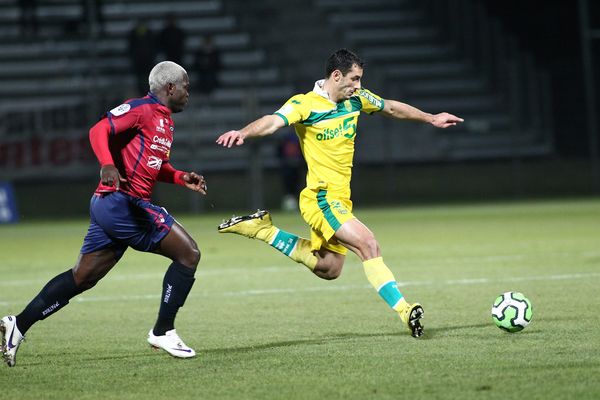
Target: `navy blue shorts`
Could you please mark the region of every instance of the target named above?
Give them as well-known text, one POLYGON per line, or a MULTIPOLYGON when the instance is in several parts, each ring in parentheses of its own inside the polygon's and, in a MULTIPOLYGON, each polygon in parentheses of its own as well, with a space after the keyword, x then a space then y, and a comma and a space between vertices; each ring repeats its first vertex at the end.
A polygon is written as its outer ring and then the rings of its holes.
POLYGON ((112 247, 116 252, 117 259, 121 258, 127 247, 131 247, 137 250, 147 252, 154 250, 162 239, 169 233, 175 220, 166 210, 147 201, 119 192, 99 195, 95 193, 90 202, 90 224, 80 252, 85 254, 112 247))

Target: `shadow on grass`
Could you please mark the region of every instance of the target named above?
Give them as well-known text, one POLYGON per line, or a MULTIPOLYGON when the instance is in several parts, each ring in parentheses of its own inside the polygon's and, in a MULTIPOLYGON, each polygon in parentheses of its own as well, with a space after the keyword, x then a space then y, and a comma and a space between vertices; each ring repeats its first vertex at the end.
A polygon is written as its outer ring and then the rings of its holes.
POLYGON ((336 342, 342 342, 346 340, 353 339, 368 338, 405 336, 409 337, 407 332, 392 332, 390 333, 343 333, 315 338, 300 339, 296 340, 274 342, 254 345, 250 346, 223 348, 207 349, 203 350, 203 353, 221 354, 222 353, 247 353, 257 351, 288 347, 308 345, 319 345, 336 342))
MULTIPOLYGON (((468 325, 446 326, 440 326, 426 329, 425 339, 430 339, 441 333, 445 334, 455 332, 482 329, 490 329, 494 331, 500 330, 490 321, 489 323, 472 324, 468 325)), ((560 316, 558 317, 547 317, 534 319, 532 323, 536 325, 543 322, 547 323, 558 322, 563 323, 569 320, 578 321, 580 318, 573 316, 560 316)), ((543 330, 536 330, 528 327, 523 330, 515 333, 519 335, 535 336, 543 333, 543 330)), ((502 332, 508 335, 512 334, 508 332, 502 332)))
MULTIPOLYGON (((240 354, 272 349, 296 346, 317 345, 343 341, 352 339, 386 337, 405 336, 409 337, 407 332, 393 332, 391 333, 374 333, 370 334, 350 333, 343 333, 316 338, 311 338, 267 343, 248 346, 206 349, 198 348, 200 356, 204 354, 227 354, 236 353, 240 354)), ((77 357, 73 354, 67 354, 61 353, 60 356, 68 358, 62 361, 56 361, 58 354, 47 353, 38 356, 42 359, 34 361, 25 361, 19 362, 19 366, 25 367, 48 366, 49 364, 57 365, 62 365, 81 364, 87 362, 96 362, 122 360, 139 360, 161 356, 169 358, 166 353, 154 351, 149 351, 145 352, 135 352, 124 354, 120 354, 89 357, 85 356, 77 357), (54 360, 50 363, 46 359, 54 360)))
POLYGON ((440 326, 433 328, 426 328, 424 337, 425 336, 426 339, 430 339, 434 337, 439 333, 445 333, 457 331, 472 330, 474 329, 487 328, 494 325, 491 322, 489 323, 485 323, 465 325, 451 326, 440 326))
MULTIPOLYGON (((259 344, 251 346, 208 349, 202 350, 203 353, 211 353, 215 354, 235 352, 242 353, 294 346, 307 345, 318 345, 336 342, 340 342, 351 339, 386 337, 401 337, 419 342, 434 339, 438 334, 452 332, 465 331, 480 329, 495 328, 492 323, 481 323, 477 324, 454 326, 444 326, 431 328, 426 327, 424 335, 417 339, 412 339, 407 331, 403 331, 371 333, 342 333, 314 338, 301 339, 259 344)), ((533 332, 526 331, 519 334, 533 334, 533 332)))
MULTIPOLYGON (((473 330, 493 328, 493 322, 476 324, 451 326, 426 327, 424 336, 418 339, 412 339, 406 331, 385 332, 371 333, 342 333, 319 337, 284 341, 279 341, 248 346, 205 349, 199 349, 199 354, 251 353, 258 351, 297 346, 318 345, 362 338, 405 337, 408 339, 420 341, 435 339, 439 335, 448 336, 448 333, 473 330)), ((84 357, 76 358, 72 363, 137 359, 144 359, 158 356, 156 351, 150 352, 132 352, 132 353, 107 356, 91 357, 84 357)), ((42 360, 38 361, 20 363, 20 365, 27 366, 32 366, 47 365, 47 361, 42 360)), ((525 329, 527 330, 517 333, 520 335, 536 335, 541 333, 525 329)), ((553 320, 562 321, 566 319, 577 319, 573 317, 557 318, 544 318, 545 321, 553 320)), ((56 354, 44 354, 43 357, 47 357, 51 359, 55 359, 56 354)), ((63 365, 71 364, 71 362, 64 361, 63 365)))

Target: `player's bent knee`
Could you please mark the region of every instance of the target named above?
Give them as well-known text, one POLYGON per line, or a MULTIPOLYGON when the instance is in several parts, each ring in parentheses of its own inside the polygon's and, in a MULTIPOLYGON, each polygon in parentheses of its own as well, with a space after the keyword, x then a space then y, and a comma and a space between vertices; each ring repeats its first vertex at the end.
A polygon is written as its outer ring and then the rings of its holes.
POLYGON ((200 261, 201 257, 201 252, 198 247, 195 241, 193 241, 192 250, 193 256, 194 266, 197 266, 200 261))
POLYGON ((374 258, 380 256, 380 250, 379 245, 377 241, 373 235, 363 242, 363 248, 361 249, 364 257, 366 258, 364 259, 369 259, 374 258))
POLYGON ((328 280, 333 280, 339 277, 341 274, 344 263, 345 258, 343 255, 335 253, 328 251, 322 251, 318 253, 318 260, 317 264, 313 270, 314 274, 323 279, 328 280))
POLYGON ((364 242, 367 248, 372 251, 376 251, 379 247, 378 243, 375 237, 374 236, 370 236, 364 242))
POLYGON ((94 276, 81 276, 81 274, 74 273, 74 277, 75 285, 80 292, 83 292, 88 290, 92 288, 99 282, 101 278, 94 276))
POLYGON ((178 261, 182 264, 186 266, 195 270, 201 258, 201 253, 196 244, 193 240, 190 247, 186 250, 186 254, 178 261))
POLYGON ((339 270, 331 269, 327 271, 320 277, 326 280, 333 280, 338 278, 341 274, 341 270, 339 270))
POLYGON ((314 269, 314 273, 319 277, 326 280, 333 280, 337 278, 341 275, 341 269, 342 271, 341 265, 337 265, 324 265, 318 266, 314 269))
POLYGON ((98 280, 94 281, 84 281, 80 283, 77 287, 81 292, 86 291, 94 287, 98 282, 98 280))

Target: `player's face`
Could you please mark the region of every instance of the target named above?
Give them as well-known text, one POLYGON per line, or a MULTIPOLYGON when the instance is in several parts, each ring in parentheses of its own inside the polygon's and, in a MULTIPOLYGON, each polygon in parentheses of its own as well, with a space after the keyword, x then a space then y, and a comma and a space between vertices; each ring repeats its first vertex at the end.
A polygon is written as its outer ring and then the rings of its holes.
POLYGON ((342 75, 338 70, 339 74, 336 81, 337 85, 337 97, 336 101, 338 102, 349 99, 357 90, 361 88, 361 80, 363 73, 363 69, 358 66, 354 64, 351 69, 346 75, 342 75))
POLYGON ((169 91, 169 108, 175 113, 183 111, 186 106, 188 102, 189 96, 189 89, 190 85, 188 77, 186 73, 181 83, 173 86, 169 91))

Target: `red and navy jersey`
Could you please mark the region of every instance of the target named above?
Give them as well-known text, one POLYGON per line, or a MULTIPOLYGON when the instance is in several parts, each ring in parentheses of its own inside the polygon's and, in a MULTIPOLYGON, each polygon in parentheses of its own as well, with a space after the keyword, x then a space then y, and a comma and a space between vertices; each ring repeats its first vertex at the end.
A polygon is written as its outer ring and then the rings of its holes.
MULTIPOLYGON (((90 131, 90 140, 101 165, 114 164, 126 182, 121 182, 119 190, 133 196, 149 200, 156 180, 166 180, 159 177, 160 169, 173 171, 172 167, 168 164, 174 132, 174 126, 171 116, 171 110, 162 104, 154 94, 150 93, 143 98, 131 99, 109 111, 90 131), (107 138, 110 155, 102 153, 107 138)), ((95 193, 102 193, 115 191, 115 187, 107 187, 100 182, 95 193)))

